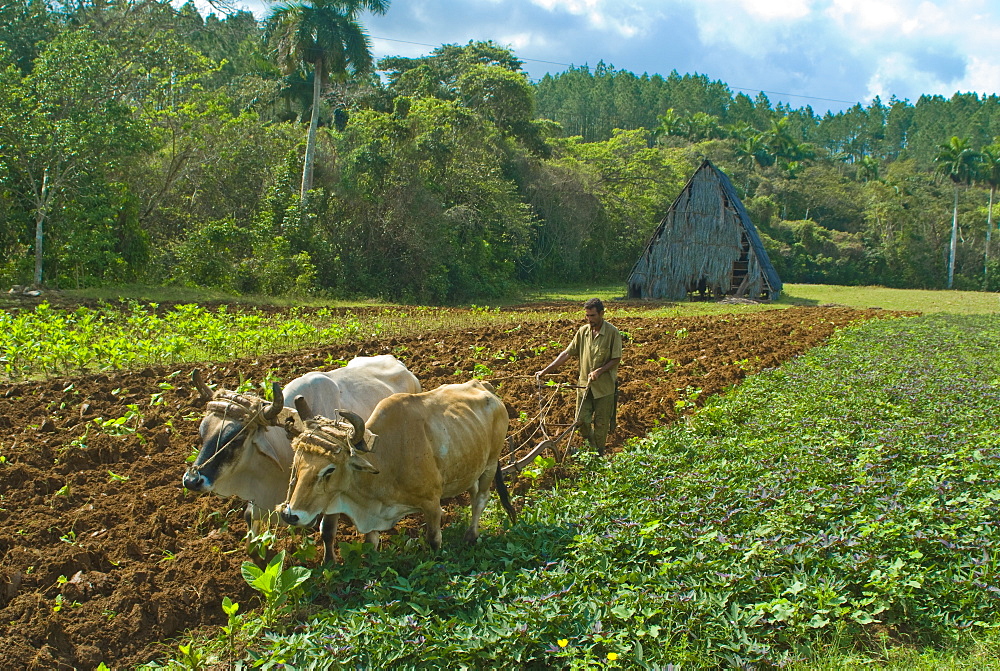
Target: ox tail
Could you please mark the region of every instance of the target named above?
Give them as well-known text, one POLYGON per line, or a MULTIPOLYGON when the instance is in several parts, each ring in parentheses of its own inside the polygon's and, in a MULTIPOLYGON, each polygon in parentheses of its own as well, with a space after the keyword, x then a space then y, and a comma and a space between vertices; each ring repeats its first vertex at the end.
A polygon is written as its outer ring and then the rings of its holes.
POLYGON ((498 464, 494 478, 495 488, 501 503, 508 515, 512 524, 516 522, 517 514, 511 502, 510 495, 503 478, 502 470, 498 464))

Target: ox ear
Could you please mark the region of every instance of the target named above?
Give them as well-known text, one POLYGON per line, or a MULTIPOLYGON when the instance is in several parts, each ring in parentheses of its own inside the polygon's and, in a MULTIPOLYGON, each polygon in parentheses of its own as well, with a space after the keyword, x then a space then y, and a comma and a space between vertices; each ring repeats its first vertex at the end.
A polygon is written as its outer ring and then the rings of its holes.
POLYGON ((374 474, 378 474, 379 470, 374 467, 369 461, 355 451, 353 449, 347 463, 354 469, 358 471, 368 472, 374 474))
POLYGON ((287 470, 290 466, 290 458, 279 453, 268 436, 268 429, 259 431, 253 436, 252 441, 255 448, 262 454, 273 461, 280 467, 287 470))

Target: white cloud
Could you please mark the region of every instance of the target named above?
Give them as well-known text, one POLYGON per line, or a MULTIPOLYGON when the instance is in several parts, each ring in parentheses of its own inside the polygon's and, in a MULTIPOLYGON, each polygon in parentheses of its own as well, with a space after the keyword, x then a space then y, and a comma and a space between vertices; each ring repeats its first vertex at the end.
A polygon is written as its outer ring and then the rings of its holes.
POLYGON ((965 79, 957 83, 956 90, 977 92, 987 95, 1000 93, 1000 63, 994 55, 990 60, 975 55, 970 57, 965 79))
POLYGON ((867 82, 867 91, 866 102, 871 100, 878 95, 883 101, 887 100, 895 91, 901 89, 900 83, 909 79, 914 70, 911 60, 903 54, 894 53, 884 55, 878 59, 874 71, 870 76, 867 82))
POLYGON ((631 38, 643 32, 643 27, 650 17, 637 7, 617 0, 530 0, 531 3, 553 13, 564 12, 586 18, 591 27, 600 30, 611 30, 622 37, 631 38))
POLYGON ((781 20, 793 20, 805 18, 811 14, 811 0, 737 0, 737 4, 741 5, 749 15, 766 21, 781 20))
POLYGON ((549 42, 543 34, 531 32, 519 32, 499 36, 497 40, 500 44, 509 45, 515 52, 519 52, 534 48, 541 48, 549 46, 549 42))
POLYGON ((845 30, 849 34, 866 34, 897 30, 911 12, 904 11, 903 5, 910 4, 903 0, 833 0, 825 13, 845 30))

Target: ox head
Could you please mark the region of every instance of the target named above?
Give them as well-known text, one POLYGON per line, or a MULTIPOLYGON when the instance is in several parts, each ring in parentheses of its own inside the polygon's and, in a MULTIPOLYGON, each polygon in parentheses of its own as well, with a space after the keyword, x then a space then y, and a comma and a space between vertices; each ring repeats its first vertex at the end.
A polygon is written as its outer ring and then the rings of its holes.
POLYGON ((364 421, 357 414, 342 410, 338 412, 343 421, 313 416, 303 396, 296 396, 295 405, 303 429, 292 443, 294 454, 291 477, 286 502, 277 508, 283 521, 291 525, 309 526, 349 484, 354 472, 366 472, 375 474, 379 472, 362 454, 370 451, 365 441, 366 430, 364 421))
POLYGON ((243 461, 251 456, 251 444, 255 445, 269 457, 280 464, 277 453, 268 454, 269 444, 264 441, 253 441, 254 435, 264 427, 274 423, 283 407, 283 393, 278 383, 272 383, 273 401, 269 404, 257 396, 222 390, 213 392, 201 378, 200 371, 196 369, 191 375, 202 400, 207 402, 205 415, 199 429, 202 446, 194 462, 185 473, 182 480, 184 488, 201 492, 216 491, 225 496, 232 492, 216 490, 217 483, 222 480, 243 461))

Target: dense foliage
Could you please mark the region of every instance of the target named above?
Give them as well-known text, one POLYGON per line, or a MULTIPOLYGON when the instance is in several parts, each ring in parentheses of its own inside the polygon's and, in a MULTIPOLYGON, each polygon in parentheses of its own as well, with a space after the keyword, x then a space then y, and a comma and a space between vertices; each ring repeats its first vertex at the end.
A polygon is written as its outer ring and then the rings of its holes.
MULTIPOLYGON (((617 453, 613 462, 585 458, 586 476, 534 495, 515 526, 485 536, 472 549, 460 546, 456 524, 446 551, 431 554, 403 534, 387 549, 363 559, 359 547, 343 547, 344 563, 317 569, 304 584, 303 567, 272 562, 270 583, 259 587, 269 605, 262 614, 232 617, 228 634, 247 643, 247 657, 263 668, 279 665, 432 668, 528 667, 586 668, 597 663, 626 668, 779 666, 850 651, 877 656, 886 637, 895 643, 949 648, 986 635, 999 619, 998 516, 1000 443, 991 411, 999 399, 1000 362, 987 354, 1000 347, 1000 324, 996 317, 936 316, 868 322, 777 370, 750 378, 728 395, 712 399, 687 422, 667 427, 617 453)), ((217 649, 223 659, 232 652, 231 639, 217 649)), ((209 661, 212 648, 188 646, 209 661)), ((499 512, 490 507, 488 523, 497 524, 499 512)))
POLYGON ((637 75, 608 66, 573 68, 531 84, 514 52, 488 41, 439 47, 426 57, 371 60, 363 12, 392 10, 384 0, 311 0, 277 6, 263 23, 247 12, 202 17, 191 3, 55 3, 14 0, 0 10, 0 282, 70 287, 137 281, 208 286, 243 292, 381 296, 414 301, 447 302, 502 295, 515 285, 576 281, 622 281, 647 239, 703 156, 728 172, 761 232, 774 264, 784 280, 924 288, 1000 289, 990 221, 1000 153, 1000 97, 971 94, 872 103, 822 115, 738 93, 703 75, 637 75), (968 150, 963 158, 946 154, 955 145, 968 150))

